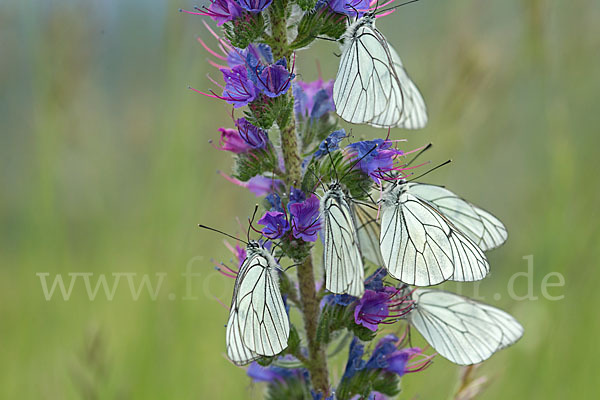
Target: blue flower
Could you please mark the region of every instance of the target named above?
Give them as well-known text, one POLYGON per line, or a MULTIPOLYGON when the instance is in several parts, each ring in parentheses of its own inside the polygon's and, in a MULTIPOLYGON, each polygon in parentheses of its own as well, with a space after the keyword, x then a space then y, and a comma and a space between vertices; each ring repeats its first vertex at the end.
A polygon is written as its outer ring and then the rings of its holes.
POLYGON ((180 10, 189 14, 208 16, 216 22, 218 26, 231 21, 239 17, 243 11, 241 7, 233 0, 211 0, 211 5, 206 9, 195 8, 199 12, 195 12, 180 10))
POLYGON ((333 304, 338 305, 345 307, 348 306, 358 300, 359 299, 355 297, 347 294, 329 294, 324 297, 323 300, 329 304, 333 304))
POLYGON ((269 6, 272 2, 272 0, 237 0, 237 1, 241 7, 248 11, 252 13, 258 13, 262 11, 269 6))
POLYGON ((371 275, 365 279, 365 289, 376 291, 384 291, 383 279, 387 276, 387 271, 383 268, 379 268, 371 275))
POLYGON ((256 45, 252 43, 245 49, 233 48, 227 55, 227 63, 230 68, 240 65, 246 67, 248 64, 249 57, 256 65, 261 60, 268 64, 273 62, 272 50, 269 45, 261 43, 256 45))
POLYGON ((346 137, 346 133, 344 129, 340 129, 333 132, 326 138, 323 140, 319 146, 319 149, 314 153, 314 157, 317 159, 327 154, 339 149, 339 143, 346 137))
POLYGON ((335 111, 335 106, 332 99, 333 91, 333 79, 325 82, 321 79, 311 82, 296 81, 293 86, 293 91, 295 100, 294 107, 295 112, 299 117, 308 116, 313 119, 319 118, 328 112, 335 111))
POLYGON ((221 132, 220 143, 219 141, 220 146, 218 147, 220 150, 234 152, 232 153, 238 154, 246 152, 252 148, 240 135, 239 131, 234 129, 222 128, 217 129, 221 132))
POLYGON ((221 69, 225 82, 225 86, 222 97, 226 101, 231 104, 236 108, 244 106, 255 100, 258 93, 252 81, 248 77, 246 68, 238 65, 230 69, 221 69))
MULTIPOLYGON (((256 362, 252 362, 247 369, 247 375, 256 382, 267 382, 271 383, 276 382, 283 382, 292 378, 304 378, 305 374, 305 369, 301 368, 285 368, 272 365, 265 367, 261 366, 256 362)), ((296 358, 290 355, 286 355, 286 356, 279 358, 285 360, 297 360, 296 358)))
POLYGON ((305 201, 306 200, 306 196, 304 192, 302 190, 292 187, 290 191, 289 202, 290 205, 296 203, 301 203, 305 201))
POLYGON ((258 222, 258 224, 266 226, 262 230, 263 235, 270 239, 277 239, 283 236, 289 229, 289 224, 287 220, 286 216, 283 212, 273 211, 267 211, 263 216, 258 222))
POLYGON ((431 362, 432 356, 425 356, 420 348, 408 348, 398 349, 400 339, 394 335, 387 335, 379 341, 369 359, 365 362, 362 358, 364 354, 364 346, 357 337, 354 337, 350 345, 348 360, 342 380, 350 379, 358 372, 363 370, 382 371, 394 373, 401 376, 407 373, 420 371, 427 367, 431 362))
POLYGON ((255 362, 251 363, 246 372, 249 377, 256 382, 266 382, 283 381, 284 377, 277 371, 269 367, 264 367, 255 362))
POLYGON ((351 16, 355 16, 360 17, 366 13, 370 6, 371 0, 330 0, 325 2, 329 9, 337 13, 351 16))
POLYGON ((323 393, 319 392, 320 393, 317 393, 312 390, 311 389, 311 393, 313 400, 335 400, 335 395, 333 394, 325 398, 324 397, 323 393))
POLYGON ((392 334, 390 334, 381 339, 377 345, 370 358, 366 363, 365 368, 370 369, 379 369, 397 374, 399 377, 409 372, 415 372, 422 369, 428 365, 430 361, 430 357, 425 357, 415 364, 416 369, 410 369, 408 366, 409 360, 422 356, 422 350, 419 348, 411 348, 397 349, 399 338, 392 334))
POLYGON ((280 196, 276 193, 270 193, 270 194, 266 196, 266 200, 268 201, 271 206, 271 210, 269 211, 275 211, 284 212, 284 210, 282 206, 282 202, 280 196))
POLYGON ((376 183, 380 184, 380 179, 384 179, 384 173, 394 170, 394 160, 397 155, 402 155, 402 151, 392 149, 392 142, 381 139, 363 141, 353 143, 347 146, 350 154, 355 161, 360 160, 355 168, 358 168, 371 177, 376 183))
POLYGON ((272 64, 274 61, 271 48, 267 45, 257 45, 254 47, 250 47, 242 53, 245 57, 245 65, 247 69, 249 79, 251 79, 254 84, 258 86, 259 75, 261 70, 264 66, 272 64))
POLYGON ((267 132, 262 129, 257 127, 253 125, 244 118, 239 118, 235 123, 238 129, 241 138, 251 147, 255 149, 261 149, 266 147, 268 140, 267 132))
POLYGON ((342 379, 349 379, 353 377, 357 372, 365 368, 365 362, 362 358, 364 351, 364 346, 357 337, 354 337, 350 345, 349 353, 345 371, 342 379))
POLYGON ((359 302, 355 308, 354 313, 355 323, 363 326, 374 332, 377 331, 378 325, 389 316, 388 302, 390 301, 390 294, 383 292, 377 292, 370 290, 365 290, 365 291, 359 302))
POLYGON ((292 231, 294 237, 308 242, 312 242, 316 241, 321 226, 320 223, 320 201, 314 194, 301 203, 289 204, 289 210, 292 217, 292 231))
POLYGON ((256 69, 256 86, 267 96, 272 98, 277 97, 287 92, 295 75, 291 73, 287 70, 287 63, 285 57, 274 64, 271 64, 265 67, 257 66, 256 69))
POLYGON ((220 172, 221 175, 230 182, 242 187, 246 188, 253 193, 258 197, 266 195, 274 191, 280 190, 284 183, 280 180, 267 177, 260 175, 255 176, 251 178, 246 182, 243 182, 224 173, 220 172))

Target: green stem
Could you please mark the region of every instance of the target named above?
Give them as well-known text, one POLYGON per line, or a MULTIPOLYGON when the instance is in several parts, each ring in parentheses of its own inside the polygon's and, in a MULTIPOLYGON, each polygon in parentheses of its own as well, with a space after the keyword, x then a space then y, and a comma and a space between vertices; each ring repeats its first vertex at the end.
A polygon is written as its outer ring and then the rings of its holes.
POLYGON ((297 272, 305 327, 307 337, 310 360, 308 367, 312 383, 316 391, 321 392, 325 395, 329 395, 329 389, 327 363, 324 348, 318 343, 316 335, 319 313, 320 313, 319 302, 316 296, 315 284, 312 258, 310 255, 299 268, 297 272))
MULTIPOLYGON (((313 386, 316 391, 329 395, 328 372, 324 347, 317 340, 317 328, 320 310, 316 290, 312 259, 309 255, 297 270, 297 274, 299 285, 301 309, 303 316, 308 345, 309 357, 307 364, 313 386)), ((288 119, 286 126, 280 126, 282 151, 285 165, 285 181, 288 188, 293 185, 298 186, 302 180, 301 169, 301 159, 299 154, 298 143, 294 117, 288 119)), ((270 42, 275 60, 285 57, 289 61, 291 54, 287 39, 287 26, 288 0, 275 0, 269 8, 272 33, 270 42)), ((289 100, 293 101, 292 95, 288 94, 289 100)))

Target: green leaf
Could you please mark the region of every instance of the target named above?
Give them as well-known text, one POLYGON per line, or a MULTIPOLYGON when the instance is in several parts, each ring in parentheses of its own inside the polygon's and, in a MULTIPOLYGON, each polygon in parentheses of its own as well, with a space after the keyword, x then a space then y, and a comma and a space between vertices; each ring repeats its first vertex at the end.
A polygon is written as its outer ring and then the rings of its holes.
POLYGON ((289 336, 288 343, 287 353, 294 355, 300 353, 300 349, 301 339, 297 330, 293 324, 290 324, 290 332, 289 336))

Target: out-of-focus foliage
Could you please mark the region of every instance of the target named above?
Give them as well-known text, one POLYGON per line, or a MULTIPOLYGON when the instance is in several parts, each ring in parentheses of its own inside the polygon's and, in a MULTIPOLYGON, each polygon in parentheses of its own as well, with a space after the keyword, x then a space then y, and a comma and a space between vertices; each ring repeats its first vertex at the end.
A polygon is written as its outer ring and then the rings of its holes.
MULTIPOLYGON (((243 371, 232 366, 223 358, 226 311, 213 297, 228 302, 233 284, 218 274, 204 254, 218 254, 223 261, 231 258, 219 236, 197 230, 198 222, 237 232, 236 214, 245 221, 253 197, 213 172, 220 168, 230 173, 230 159, 207 142, 218 138, 217 127, 233 124, 221 106, 187 90, 187 84, 203 90, 212 86, 204 74, 220 75, 204 61, 208 55, 193 37, 212 38, 198 18, 176 12, 195 4, 178 1, 6 1, 0 3, 0 342, 0 397, 29 399, 102 398, 258 398, 261 386, 248 386, 243 371), (100 288, 95 301, 89 301, 80 275, 69 301, 45 300, 37 273, 64 274, 90 271, 93 288, 98 274, 130 273, 146 274, 167 273, 155 302, 144 290, 137 301, 133 301, 124 275, 110 302, 100 288), (186 268, 200 276, 184 280, 186 268)), ((407 149, 433 142, 428 158, 438 163, 452 157, 454 163, 427 176, 426 182, 442 182, 502 218, 510 232, 508 243, 489 254, 493 272, 477 289, 488 303, 505 307, 525 325, 525 337, 515 346, 496 355, 478 371, 491 381, 482 399, 528 398, 532 399, 593 398, 596 394, 599 281, 600 234, 595 211, 600 203, 598 180, 600 56, 600 7, 596 1, 518 0, 491 2, 456 0, 418 2, 378 21, 378 26, 401 54, 426 99, 432 119, 426 129, 418 132, 391 131, 393 138, 408 138, 407 149), (527 255, 534 255, 532 290, 538 301, 508 299, 507 283, 514 273, 527 271, 527 255), (552 272, 564 274, 566 285, 547 289, 552 296, 565 295, 562 301, 545 300, 541 288, 545 275, 552 272)), ((403 381, 403 398, 446 398, 458 385, 459 369, 439 357, 430 369, 403 381)), ((315 44, 314 51, 298 59, 298 74, 305 80, 311 80, 318 59, 324 79, 335 77, 337 45, 323 40, 315 44)), ((521 296, 529 290, 525 279, 517 277, 514 291, 521 296)), ((373 129, 354 127, 354 138, 372 137, 373 129)), ((464 294, 473 295, 473 285, 463 285, 464 294)), ((343 365, 334 366, 340 377, 343 365)))

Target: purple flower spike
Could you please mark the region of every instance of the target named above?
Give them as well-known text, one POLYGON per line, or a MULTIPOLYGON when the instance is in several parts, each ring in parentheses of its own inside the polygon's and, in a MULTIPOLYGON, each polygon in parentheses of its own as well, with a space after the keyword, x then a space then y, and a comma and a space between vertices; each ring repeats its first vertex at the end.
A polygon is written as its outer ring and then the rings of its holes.
POLYGON ((358 168, 367 174, 379 185, 380 180, 385 178, 383 174, 390 171, 394 170, 394 160, 397 155, 402 155, 402 151, 392 149, 392 142, 381 139, 367 141, 362 141, 351 144, 347 147, 353 160, 361 160, 355 168, 358 168))
POLYGON ((266 95, 272 98, 277 97, 287 92, 295 75, 290 73, 287 69, 287 64, 284 58, 275 63, 262 68, 257 67, 257 87, 266 95))
POLYGON ((266 147, 268 140, 267 134, 264 130, 253 125, 244 118, 239 118, 235 123, 238 129, 241 139, 250 147, 254 149, 261 149, 266 147))
POLYGON ((376 331, 379 324, 389 316, 388 302, 390 299, 390 295, 385 292, 377 292, 370 290, 366 290, 363 296, 360 300, 354 311, 354 316, 356 324, 361 325, 372 331, 376 331))
POLYGON ((244 153, 252 148, 240 135, 238 131, 234 129, 222 128, 217 129, 221 132, 220 145, 219 149, 232 152, 236 154, 244 153))
POLYGON ((262 11, 268 7, 272 2, 272 0, 237 0, 240 6, 247 11, 248 11, 252 13, 258 13, 262 11))
POLYGON ((292 231, 294 237, 308 242, 312 242, 316 241, 321 226, 319 217, 320 211, 320 203, 318 198, 314 194, 302 203, 289 204, 289 209, 290 213, 292 216, 292 223, 293 227, 292 231))
POLYGON ((264 236, 270 239, 277 239, 283 236, 289 229, 289 224, 285 214, 281 212, 275 211, 267 211, 263 216, 258 222, 258 224, 266 226, 261 230, 264 236))
POLYGON ((222 74, 226 84, 221 98, 231 104, 236 108, 244 106, 255 100, 258 93, 253 83, 248 77, 246 68, 240 65, 238 65, 229 70, 230 69, 221 69, 222 74))

